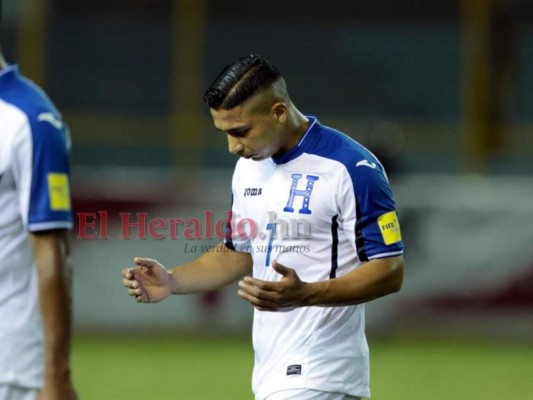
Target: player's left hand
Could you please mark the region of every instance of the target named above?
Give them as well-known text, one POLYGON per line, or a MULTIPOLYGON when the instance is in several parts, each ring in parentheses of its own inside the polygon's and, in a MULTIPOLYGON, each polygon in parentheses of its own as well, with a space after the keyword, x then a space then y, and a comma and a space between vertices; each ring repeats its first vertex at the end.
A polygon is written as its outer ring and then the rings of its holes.
POLYGON ((278 281, 267 281, 261 280, 248 276, 239 281, 239 288, 238 295, 242 298, 250 302, 257 309, 261 311, 281 311, 284 309, 302 306, 307 296, 306 290, 308 283, 302 282, 294 270, 274 261, 272 261, 272 268, 277 272, 282 275, 282 279, 278 281))

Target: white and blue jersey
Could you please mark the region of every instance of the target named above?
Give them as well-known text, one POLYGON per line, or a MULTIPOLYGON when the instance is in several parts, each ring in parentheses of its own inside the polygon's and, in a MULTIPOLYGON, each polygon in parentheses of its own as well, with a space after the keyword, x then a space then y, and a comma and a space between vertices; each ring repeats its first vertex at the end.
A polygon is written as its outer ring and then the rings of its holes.
MULTIPOLYGON (((282 277, 270 267, 273 260, 295 270, 303 281, 314 282, 340 277, 372 259, 403 255, 403 245, 393 197, 383 167, 373 154, 361 145, 344 134, 322 125, 313 117, 308 116, 311 124, 298 145, 282 155, 258 162, 242 158, 237 163, 232 182, 232 217, 225 246, 238 251, 251 253, 254 262, 253 275, 259 279, 275 281, 282 277)), ((369 398, 369 355, 365 335, 364 304, 352 306, 332 307, 306 307, 286 310, 282 312, 263 312, 255 310, 253 333, 255 359, 253 389, 257 399, 263 399, 274 392, 286 389, 303 388, 343 393, 369 398)))
POLYGON ((43 381, 43 332, 38 300, 38 280, 28 233, 56 229, 70 229, 72 224, 69 178, 68 132, 57 110, 41 89, 19 74, 17 66, 11 66, 0 71, 0 261, 0 340, 0 383, 30 388, 40 388, 43 381))

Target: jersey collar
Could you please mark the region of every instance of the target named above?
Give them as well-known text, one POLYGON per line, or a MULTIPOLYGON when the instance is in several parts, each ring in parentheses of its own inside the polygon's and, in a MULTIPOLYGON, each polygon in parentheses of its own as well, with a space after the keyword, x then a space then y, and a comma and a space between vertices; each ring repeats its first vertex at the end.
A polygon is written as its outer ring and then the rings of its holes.
POLYGON ((11 64, 13 65, 9 65, 0 71, 0 79, 3 79, 5 75, 6 76, 12 75, 14 72, 14 74, 18 74, 19 67, 15 64, 11 64))
POLYGON ((306 115, 309 121, 309 125, 306 131, 300 140, 297 145, 296 145, 286 152, 279 155, 276 155, 271 157, 275 164, 283 164, 288 162, 296 158, 305 152, 305 151, 313 142, 320 125, 316 117, 310 115, 306 115))

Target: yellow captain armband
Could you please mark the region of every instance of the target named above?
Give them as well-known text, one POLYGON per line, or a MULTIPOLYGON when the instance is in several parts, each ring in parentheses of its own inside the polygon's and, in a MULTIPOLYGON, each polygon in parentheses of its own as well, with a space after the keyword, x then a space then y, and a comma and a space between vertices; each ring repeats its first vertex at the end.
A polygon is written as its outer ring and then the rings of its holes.
POLYGON ((70 195, 69 182, 68 175, 63 173, 49 173, 47 177, 48 177, 48 185, 50 204, 50 209, 53 211, 70 211, 71 207, 70 200, 70 195))
POLYGON ((390 245, 402 241, 400 226, 397 216, 396 211, 392 211, 384 214, 378 217, 378 224, 385 244, 390 245))

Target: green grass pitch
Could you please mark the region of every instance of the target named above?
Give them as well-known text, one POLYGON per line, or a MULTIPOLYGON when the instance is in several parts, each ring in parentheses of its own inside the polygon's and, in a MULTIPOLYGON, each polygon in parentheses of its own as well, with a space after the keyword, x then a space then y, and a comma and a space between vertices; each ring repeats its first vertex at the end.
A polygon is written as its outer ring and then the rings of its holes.
MULTIPOLYGON (((250 387, 253 356, 250 340, 246 338, 226 339, 156 336, 145 336, 137 338, 126 336, 84 336, 75 338, 72 352, 73 375, 81 400, 253 400, 250 387)), ((383 342, 371 342, 371 387, 373 400, 470 400, 533 399, 533 344, 512 344, 501 342, 395 340, 383 342)))

